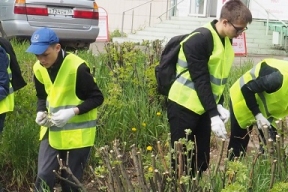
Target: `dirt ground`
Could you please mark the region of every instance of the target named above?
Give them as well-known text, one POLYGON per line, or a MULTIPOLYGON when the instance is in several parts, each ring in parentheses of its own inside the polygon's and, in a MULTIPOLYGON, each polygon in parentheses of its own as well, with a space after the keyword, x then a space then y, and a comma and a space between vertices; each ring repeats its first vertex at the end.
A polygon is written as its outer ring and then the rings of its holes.
MULTIPOLYGON (((222 139, 220 139, 214 136, 213 135, 211 140, 210 157, 210 164, 216 163, 217 162, 221 151, 222 139)), ((247 151, 248 154, 251 150, 258 150, 259 148, 259 140, 256 131, 252 131, 251 135, 250 136, 250 140, 248 144, 247 151)), ((222 158, 222 162, 225 160, 223 159, 227 157, 228 149, 229 139, 227 139, 226 139, 224 143, 224 147, 222 158)), ((228 138, 231 136, 229 135, 228 135, 228 138)))

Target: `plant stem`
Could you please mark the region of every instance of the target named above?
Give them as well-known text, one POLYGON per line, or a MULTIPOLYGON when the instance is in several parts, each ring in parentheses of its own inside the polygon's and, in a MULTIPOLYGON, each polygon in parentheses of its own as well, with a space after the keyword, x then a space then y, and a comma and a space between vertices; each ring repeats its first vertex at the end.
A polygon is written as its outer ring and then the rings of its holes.
POLYGON ((128 191, 133 192, 134 192, 134 188, 131 182, 123 164, 123 155, 121 155, 119 149, 118 150, 119 145, 119 141, 117 140, 114 141, 113 150, 115 151, 117 159, 120 160, 119 166, 120 168, 121 173, 124 178, 124 179, 126 182, 128 187, 128 191))
POLYGON ((221 142, 221 148, 219 156, 217 161, 216 166, 214 170, 213 176, 215 177, 217 173, 220 166, 221 161, 223 154, 224 149, 225 139, 222 139, 221 142))
POLYGON ((274 160, 272 165, 271 174, 270 185, 269 189, 272 189, 273 185, 274 185, 275 173, 276 166, 277 160, 274 160))

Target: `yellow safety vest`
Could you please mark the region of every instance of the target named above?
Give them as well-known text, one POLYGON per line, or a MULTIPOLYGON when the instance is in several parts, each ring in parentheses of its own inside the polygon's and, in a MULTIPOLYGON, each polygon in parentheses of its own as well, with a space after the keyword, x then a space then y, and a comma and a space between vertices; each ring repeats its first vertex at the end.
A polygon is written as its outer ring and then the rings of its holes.
MULTIPOLYGON (((204 26, 210 30, 212 34, 214 44, 212 54, 209 59, 208 63, 208 67, 210 75, 210 79, 212 90, 214 97, 216 103, 218 103, 223 92, 225 87, 234 58, 234 51, 229 38, 227 36, 225 39, 225 48, 223 45, 217 33, 213 28, 210 23, 204 26)), ((196 91, 194 87, 194 83, 191 78, 189 70, 181 75, 175 81, 171 87, 169 93, 168 98, 173 101, 184 107, 185 107, 198 114, 202 115, 205 111, 200 101, 196 91)), ((191 34, 180 43, 181 47, 179 52, 178 61, 176 65, 176 73, 179 74, 184 70, 188 68, 187 61, 183 49, 183 43, 187 41, 191 37, 198 32, 191 34)))
POLYGON ((0 114, 7 113, 5 112, 13 111, 14 109, 14 91, 11 83, 12 79, 12 73, 10 67, 10 57, 8 53, 7 54, 7 55, 9 59, 9 64, 7 70, 9 77, 10 80, 9 85, 9 94, 4 99, 0 101, 0 114))
POLYGON ((275 127, 275 121, 288 115, 288 104, 287 100, 288 92, 288 61, 281 60, 275 59, 265 59, 257 64, 257 65, 247 72, 234 83, 230 89, 230 94, 233 110, 237 121, 241 128, 245 129, 256 121, 254 116, 247 106, 244 98, 241 91, 242 86, 243 86, 248 82, 255 79, 259 76, 259 72, 261 67, 261 63, 265 62, 272 67, 278 69, 283 76, 283 82, 281 88, 275 92, 269 93, 264 92, 255 94, 256 100, 259 106, 260 111, 275 127))
MULTIPOLYGON (((51 81, 47 69, 42 66, 38 60, 33 67, 34 73, 39 82, 43 83, 48 96, 47 99, 47 108, 49 114, 54 113, 62 109, 74 107, 84 102, 78 98, 76 94, 76 86, 77 70, 79 66, 83 63, 87 63, 83 60, 74 54, 70 53, 65 58, 63 62, 53 84, 51 81)), ((61 128, 54 126, 49 128, 42 126, 40 133, 40 140, 42 140, 48 128, 49 130, 49 142, 52 147, 56 149, 70 149, 81 148, 93 145, 95 140, 96 128, 97 109, 96 108, 86 113, 74 116, 70 119, 65 126, 61 128)))

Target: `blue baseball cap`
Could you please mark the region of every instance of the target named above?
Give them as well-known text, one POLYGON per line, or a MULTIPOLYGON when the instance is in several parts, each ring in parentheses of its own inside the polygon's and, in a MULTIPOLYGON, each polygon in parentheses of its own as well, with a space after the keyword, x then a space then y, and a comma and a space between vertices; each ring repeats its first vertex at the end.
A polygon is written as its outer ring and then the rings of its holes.
POLYGON ((44 27, 45 28, 41 28, 35 31, 31 37, 31 44, 27 50, 26 51, 34 54, 39 55, 43 54, 48 48, 51 44, 58 43, 59 43, 59 39, 56 34, 52 29, 44 27))

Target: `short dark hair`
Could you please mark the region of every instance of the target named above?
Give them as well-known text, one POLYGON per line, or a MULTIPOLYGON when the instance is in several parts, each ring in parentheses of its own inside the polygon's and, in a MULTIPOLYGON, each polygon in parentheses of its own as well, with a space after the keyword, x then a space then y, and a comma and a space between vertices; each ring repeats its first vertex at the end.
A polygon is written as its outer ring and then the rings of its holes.
POLYGON ((239 0, 228 0, 223 6, 221 10, 220 19, 226 19, 231 22, 233 23, 238 21, 239 22, 251 23, 252 21, 252 16, 251 12, 245 4, 239 0))
POLYGON ((49 45, 49 46, 53 48, 58 44, 61 44, 59 43, 53 43, 49 45))

